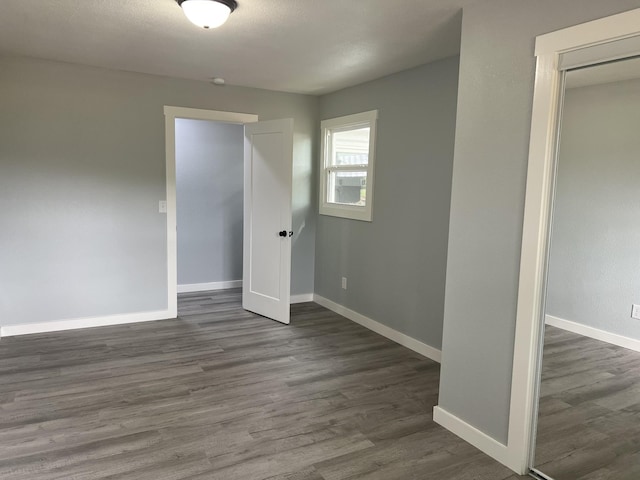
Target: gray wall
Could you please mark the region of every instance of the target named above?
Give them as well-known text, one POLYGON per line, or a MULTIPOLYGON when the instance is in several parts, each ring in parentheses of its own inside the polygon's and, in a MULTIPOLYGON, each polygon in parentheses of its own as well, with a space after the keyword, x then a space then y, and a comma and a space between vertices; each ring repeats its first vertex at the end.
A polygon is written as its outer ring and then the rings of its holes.
POLYGON ((505 443, 507 438, 520 254, 528 149, 535 67, 534 42, 538 35, 640 6, 639 0, 540 0, 533 2, 522 0, 484 0, 465 8, 463 18, 457 119, 446 286, 442 364, 439 405, 498 441, 505 443))
POLYGON ((379 110, 376 150, 373 221, 366 222, 319 215, 317 229, 316 258, 316 293, 437 348, 441 346, 450 190, 453 153, 458 69, 458 58, 454 57, 321 97, 321 118, 326 119, 374 109, 379 110), (348 277, 348 290, 341 290, 341 276, 348 277))
POLYGON ((293 195, 294 225, 292 293, 313 292, 315 195, 312 159, 316 154, 318 98, 228 86, 218 87, 202 82, 159 77, 23 58, 0 57, 0 203, 4 206, 0 212, 0 322, 6 325, 166 309, 167 304, 166 243, 166 216, 158 213, 158 201, 165 198, 165 154, 163 105, 170 105, 258 114, 261 119, 295 118, 294 187, 293 195))
POLYGON ((176 119, 175 126, 176 152, 178 285, 241 280, 243 274, 242 263, 243 199, 244 129, 242 125, 190 119, 176 119))
POLYGON ((638 183, 640 176, 640 80, 635 80, 567 90, 566 94, 560 148, 550 261, 546 312, 551 315, 613 333, 640 340, 640 320, 630 318, 632 303, 640 304, 640 194, 638 183))

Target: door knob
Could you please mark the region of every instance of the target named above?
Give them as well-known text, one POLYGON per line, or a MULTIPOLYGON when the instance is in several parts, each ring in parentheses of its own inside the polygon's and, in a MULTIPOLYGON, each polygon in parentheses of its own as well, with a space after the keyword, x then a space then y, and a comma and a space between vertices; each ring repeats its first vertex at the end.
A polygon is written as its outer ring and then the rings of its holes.
POLYGON ((281 237, 286 237, 287 235, 287 231, 285 230, 281 231, 277 234, 281 237))

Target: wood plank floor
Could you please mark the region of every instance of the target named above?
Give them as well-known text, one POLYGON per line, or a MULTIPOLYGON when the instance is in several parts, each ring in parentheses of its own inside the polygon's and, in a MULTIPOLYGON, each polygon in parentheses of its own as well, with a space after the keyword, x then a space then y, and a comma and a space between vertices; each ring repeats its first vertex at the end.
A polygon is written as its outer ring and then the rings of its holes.
POLYGON ((381 480, 408 479, 496 480, 521 478, 432 422, 431 411, 437 400, 440 366, 313 303, 292 306, 292 326, 284 326, 241 310, 239 290, 228 291, 181 295, 176 320, 6 338, 0 342, 0 478, 4 480, 81 480, 104 479, 154 480, 332 480, 355 479, 381 480))
POLYGON ((557 480, 640 480, 640 353, 581 336, 556 328, 547 326, 545 334, 545 339, 536 458, 536 468, 557 480))

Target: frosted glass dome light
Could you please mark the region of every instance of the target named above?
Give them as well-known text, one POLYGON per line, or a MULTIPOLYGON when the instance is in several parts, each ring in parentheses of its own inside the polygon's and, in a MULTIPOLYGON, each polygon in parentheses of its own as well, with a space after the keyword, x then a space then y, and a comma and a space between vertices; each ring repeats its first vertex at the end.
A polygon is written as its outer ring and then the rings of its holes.
POLYGON ((232 12, 237 8, 237 4, 235 0, 177 0, 177 2, 182 8, 186 16, 193 24, 206 29, 219 27, 226 22, 232 12))

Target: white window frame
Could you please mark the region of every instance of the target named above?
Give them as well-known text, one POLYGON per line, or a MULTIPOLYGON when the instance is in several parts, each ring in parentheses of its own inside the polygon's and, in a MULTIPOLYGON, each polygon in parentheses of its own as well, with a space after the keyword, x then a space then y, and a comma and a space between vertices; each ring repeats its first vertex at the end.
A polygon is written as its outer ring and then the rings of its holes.
POLYGON ((325 120, 321 121, 321 144, 320 183, 319 190, 320 194, 319 209, 319 214, 364 221, 372 221, 374 181, 375 147, 378 110, 364 112, 325 120), (328 156, 331 151, 329 144, 331 132, 348 130, 370 127, 368 162, 367 166, 348 165, 340 166, 332 165, 328 156), (327 201, 329 179, 331 171, 366 171, 367 177, 365 189, 366 195, 366 204, 362 206, 332 203, 327 201))

